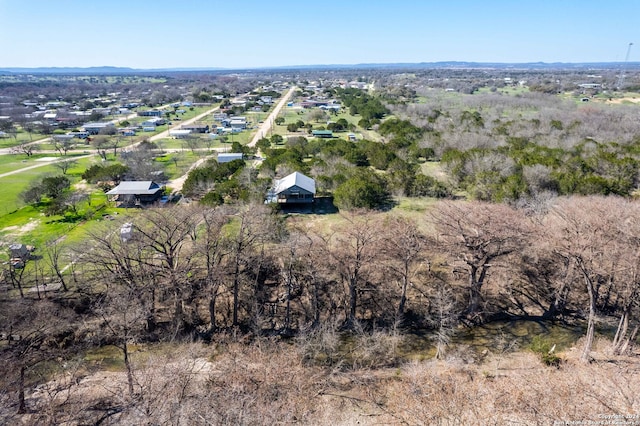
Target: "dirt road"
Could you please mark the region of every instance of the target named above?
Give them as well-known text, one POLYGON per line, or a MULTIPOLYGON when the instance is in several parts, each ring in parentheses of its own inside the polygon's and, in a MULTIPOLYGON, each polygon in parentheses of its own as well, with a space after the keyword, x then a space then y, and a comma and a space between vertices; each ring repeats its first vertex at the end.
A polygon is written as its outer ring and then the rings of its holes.
POLYGON ((250 143, 247 144, 247 146, 252 147, 262 138, 266 136, 271 128, 274 124, 274 121, 283 107, 289 100, 292 96, 297 87, 293 85, 289 90, 284 96, 283 95, 274 109, 267 118, 260 126, 257 131, 250 143))

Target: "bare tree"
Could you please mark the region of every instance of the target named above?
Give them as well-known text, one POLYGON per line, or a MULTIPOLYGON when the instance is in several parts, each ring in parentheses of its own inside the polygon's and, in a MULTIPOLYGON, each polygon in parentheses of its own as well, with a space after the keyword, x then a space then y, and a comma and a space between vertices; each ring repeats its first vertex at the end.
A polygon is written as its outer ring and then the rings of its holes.
POLYGON ((382 242, 382 250, 388 261, 384 264, 398 281, 400 290, 397 312, 399 320, 404 316, 407 302, 407 294, 409 287, 417 285, 415 281, 421 268, 428 269, 427 261, 425 257, 425 251, 428 241, 426 237, 418 228, 417 224, 413 220, 398 216, 393 216, 388 219, 384 225, 384 231, 385 237, 382 242))
POLYGON ((54 272, 58 279, 65 292, 68 291, 65 275, 64 277, 64 269, 62 266, 62 260, 66 253, 63 248, 59 239, 57 239, 47 244, 46 254, 46 258, 50 267, 54 272))
POLYGON ((66 139, 62 140, 59 140, 54 137, 53 140, 53 145, 55 150, 59 152, 61 156, 66 156, 69 150, 74 146, 74 142, 70 140, 66 139))
MULTIPOLYGON (((84 266, 83 277, 83 282, 91 284, 98 289, 106 284, 126 288, 119 293, 125 293, 134 298, 145 314, 146 328, 147 332, 152 333, 157 323, 156 310, 158 287, 156 280, 157 271, 155 267, 156 261, 150 251, 145 249, 144 244, 138 240, 135 229, 131 238, 126 240, 121 237, 118 222, 109 222, 111 228, 97 229, 89 233, 88 243, 77 248, 75 253, 76 261, 84 266)), ((114 289, 114 294, 119 294, 114 289)))
POLYGON ((499 266, 508 267, 505 263, 499 263, 520 250, 525 244, 529 234, 528 223, 524 215, 508 206, 504 205, 475 202, 444 202, 438 205, 432 217, 441 246, 459 262, 461 267, 468 275, 469 302, 465 314, 471 319, 477 319, 487 313, 483 305, 483 288, 491 268, 499 266))
POLYGON ((356 210, 350 213, 341 215, 345 223, 334 228, 333 233, 325 238, 325 243, 328 257, 331 261, 344 284, 346 293, 345 326, 349 328, 354 327, 357 317, 357 311, 359 303, 359 296, 367 279, 367 275, 371 273, 376 261, 380 259, 380 254, 377 246, 381 237, 380 229, 375 223, 378 217, 372 211, 356 210))
POLYGON ((137 240, 143 249, 149 252, 152 260, 146 260, 154 270, 157 282, 170 291, 173 299, 173 322, 176 333, 184 331, 187 324, 187 320, 184 315, 185 302, 190 295, 193 283, 193 276, 190 272, 193 249, 192 241, 196 238, 196 227, 198 218, 193 209, 187 208, 151 209, 144 212, 136 223, 137 240))
POLYGON ((125 365, 129 398, 135 398, 135 380, 133 367, 131 360, 130 344, 134 342, 136 338, 140 336, 144 327, 144 322, 147 318, 144 306, 140 304, 140 300, 137 288, 110 284, 106 283, 107 290, 99 298, 94 309, 101 319, 105 330, 110 337, 107 341, 111 341, 122 352, 123 360, 125 365))
POLYGON ((591 197, 587 198, 573 197, 561 200, 553 210, 548 226, 553 227, 557 236, 554 249, 557 255, 569 260, 583 281, 587 296, 587 328, 584 346, 581 355, 581 360, 587 363, 590 359, 590 353, 594 338, 600 293, 604 286, 612 286, 615 272, 619 267, 620 257, 620 248, 618 244, 620 236, 616 231, 615 220, 611 213, 613 206, 622 201, 612 197, 591 197))
POLYGON ((12 151, 16 153, 20 153, 24 154, 28 157, 31 157, 38 149, 39 151, 39 146, 36 144, 32 143, 28 143, 23 141, 13 148, 12 151))
POLYGON ((229 219, 226 211, 222 208, 215 209, 203 209, 201 212, 201 225, 204 229, 199 231, 202 235, 198 238, 195 250, 195 255, 202 259, 197 262, 200 269, 203 269, 202 278, 208 299, 209 325, 209 332, 211 333, 216 330, 216 303, 220 294, 225 272, 225 259, 230 253, 230 249, 225 236, 224 227, 227 223, 229 219))
POLYGON ((629 351, 640 330, 640 215, 638 202, 623 202, 620 210, 610 212, 611 216, 617 218, 619 242, 622 246, 620 257, 620 267, 616 277, 616 285, 619 302, 620 318, 612 344, 612 352, 617 355, 625 353, 629 351))
MULTIPOLYGON (((231 252, 229 259, 230 265, 232 301, 232 325, 235 327, 240 324, 239 319, 241 279, 243 274, 248 270, 251 252, 263 244, 273 231, 273 221, 270 216, 270 212, 264 205, 249 205, 245 206, 241 206, 234 215, 233 222, 237 230, 229 237, 231 252)), ((259 267, 261 265, 252 265, 259 267)))
POLYGON ((92 144, 104 162, 107 160, 107 151, 110 147, 110 145, 108 137, 104 135, 100 135, 92 137, 92 144))
POLYGON ((78 164, 77 160, 64 160, 62 161, 56 161, 56 162, 52 164, 61 171, 63 175, 67 174, 68 170, 74 167, 78 164))
POLYGON ((0 323, 8 337, 7 344, 0 345, 0 358, 7 367, 1 380, 12 384, 11 388, 17 389, 17 413, 22 414, 27 412, 26 395, 29 386, 28 381, 30 371, 43 361, 52 360, 64 355, 65 351, 58 344, 61 335, 72 333, 75 322, 73 312, 48 299, 37 300, 21 299, 1 299, 0 304, 0 323))

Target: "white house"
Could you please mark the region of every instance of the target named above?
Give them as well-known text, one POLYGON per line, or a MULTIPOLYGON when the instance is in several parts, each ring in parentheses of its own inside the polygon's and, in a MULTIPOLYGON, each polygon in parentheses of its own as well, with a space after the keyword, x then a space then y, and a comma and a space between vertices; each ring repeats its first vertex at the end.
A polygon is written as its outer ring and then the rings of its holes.
POLYGON ((313 203, 316 191, 315 180, 299 172, 295 172, 285 177, 275 181, 274 186, 267 196, 267 202, 273 202, 291 204, 304 204, 313 203))
POLYGON ((110 122, 95 122, 93 123, 87 123, 83 125, 84 130, 90 134, 98 134, 102 130, 109 127, 114 127, 114 124, 110 122))
POLYGON ((186 139, 190 137, 192 132, 190 131, 192 130, 180 129, 176 129, 174 130, 170 130, 169 132, 169 136, 174 138, 177 139, 186 139))

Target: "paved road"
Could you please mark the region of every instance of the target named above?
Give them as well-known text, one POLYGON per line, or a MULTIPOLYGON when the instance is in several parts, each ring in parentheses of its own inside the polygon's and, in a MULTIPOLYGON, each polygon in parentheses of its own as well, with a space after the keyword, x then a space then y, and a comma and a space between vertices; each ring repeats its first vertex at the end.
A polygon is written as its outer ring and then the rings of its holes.
POLYGON ((182 125, 186 125, 191 124, 197 121, 202 119, 207 116, 220 109, 218 105, 217 107, 211 109, 199 115, 188 120, 182 121, 170 128, 164 131, 149 138, 151 142, 162 139, 169 138, 169 131, 179 129, 182 125))
POLYGON ((274 121, 283 107, 289 100, 297 88, 296 86, 292 86, 289 90, 280 100, 274 109, 270 114, 266 120, 261 124, 258 130, 254 136, 251 142, 246 145, 252 147, 262 138, 266 136, 271 128, 274 124, 274 121))

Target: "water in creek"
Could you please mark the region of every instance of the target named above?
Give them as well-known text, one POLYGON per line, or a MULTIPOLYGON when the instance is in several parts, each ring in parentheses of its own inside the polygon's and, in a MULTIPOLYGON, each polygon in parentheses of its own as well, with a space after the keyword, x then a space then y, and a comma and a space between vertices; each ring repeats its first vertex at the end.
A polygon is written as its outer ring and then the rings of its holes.
MULTIPOLYGON (((500 321, 473 327, 461 327, 452 335, 448 348, 448 352, 457 348, 467 348, 472 352, 478 354, 488 351, 495 353, 527 349, 535 337, 539 336, 552 346, 556 345, 556 351, 562 351, 572 347, 586 332, 586 324, 574 324, 570 325, 550 322, 517 320, 519 321, 500 321)), ((405 335, 400 349, 406 357, 416 359, 428 359, 436 355, 434 335, 431 331, 423 333, 413 333, 405 335)), ((595 334, 611 338, 615 330, 608 326, 599 326, 595 334)))

